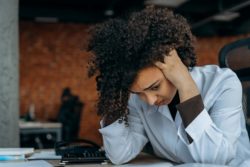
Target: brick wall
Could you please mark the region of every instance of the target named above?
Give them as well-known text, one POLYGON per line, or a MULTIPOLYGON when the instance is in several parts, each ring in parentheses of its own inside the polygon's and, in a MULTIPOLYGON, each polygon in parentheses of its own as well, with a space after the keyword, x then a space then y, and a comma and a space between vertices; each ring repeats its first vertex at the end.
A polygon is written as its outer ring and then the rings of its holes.
POLYGON ((234 36, 220 37, 216 36, 212 37, 201 38, 197 38, 196 47, 196 51, 198 58, 198 65, 213 64, 218 64, 218 55, 221 48, 225 45, 233 41, 247 37, 250 37, 250 34, 244 34, 242 35, 234 36))
POLYGON ((89 26, 76 24, 43 24, 27 22, 22 22, 20 25, 20 111, 21 115, 25 114, 31 104, 35 104, 35 112, 37 120, 45 121, 49 119, 56 119, 58 112, 60 103, 60 99, 63 88, 67 87, 71 88, 73 94, 78 95, 85 104, 84 110, 81 121, 80 137, 87 138, 101 143, 101 137, 97 131, 99 124, 94 105, 97 98, 97 94, 95 90, 95 83, 94 78, 89 79, 86 74, 86 68, 89 55, 85 52, 88 36, 87 28, 89 26))
MULTIPOLYGON (((87 45, 88 37, 88 25, 74 24, 67 24, 59 23, 55 24, 43 23, 21 22, 20 25, 20 114, 23 115, 27 112, 31 104, 35 104, 35 110, 36 118, 41 121, 45 121, 49 119, 55 119, 58 113, 60 102, 60 98, 63 88, 67 87, 71 88, 73 94, 78 95, 85 104, 84 111, 81 120, 81 128, 79 133, 79 137, 93 140, 100 144, 102 143, 100 134, 98 133, 99 123, 99 119, 96 115, 95 104, 97 97, 97 93, 95 90, 95 83, 94 78, 89 79, 86 74, 86 67, 89 55, 85 50, 87 45)), ((198 38, 197 43, 198 65, 210 64, 217 64, 217 56, 220 48, 227 43, 246 36, 245 34, 240 36, 224 37, 198 38)))

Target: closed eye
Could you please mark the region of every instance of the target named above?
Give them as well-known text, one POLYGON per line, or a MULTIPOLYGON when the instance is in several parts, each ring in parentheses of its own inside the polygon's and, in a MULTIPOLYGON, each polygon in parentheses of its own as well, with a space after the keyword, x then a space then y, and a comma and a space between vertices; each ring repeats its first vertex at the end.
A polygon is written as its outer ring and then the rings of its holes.
POLYGON ((151 87, 150 90, 154 91, 159 89, 160 85, 159 83, 158 85, 151 87))

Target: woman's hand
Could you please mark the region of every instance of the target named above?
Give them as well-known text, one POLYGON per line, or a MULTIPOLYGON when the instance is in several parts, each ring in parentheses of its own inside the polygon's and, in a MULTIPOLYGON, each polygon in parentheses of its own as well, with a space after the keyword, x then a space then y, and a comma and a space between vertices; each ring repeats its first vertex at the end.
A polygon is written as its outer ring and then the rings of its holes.
POLYGON ((187 68, 183 63, 179 57, 175 49, 171 51, 170 50, 169 55, 164 56, 164 63, 160 62, 156 62, 155 65, 159 68, 160 68, 166 78, 167 79, 176 87, 179 93, 180 98, 180 102, 182 102, 186 100, 199 94, 199 91, 187 68))

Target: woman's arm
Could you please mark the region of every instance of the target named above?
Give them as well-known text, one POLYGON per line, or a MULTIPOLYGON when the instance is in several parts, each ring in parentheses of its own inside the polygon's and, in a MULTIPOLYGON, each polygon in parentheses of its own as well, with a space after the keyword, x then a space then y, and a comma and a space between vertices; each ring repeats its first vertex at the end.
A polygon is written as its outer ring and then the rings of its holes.
MULTIPOLYGON (((168 80, 175 86, 178 91, 179 96, 181 105, 180 103, 177 107, 180 112, 180 114, 184 123, 184 126, 187 127, 189 123, 193 121, 199 114, 204 108, 203 102, 201 98, 199 90, 197 86, 189 72, 188 69, 183 63, 179 57, 176 51, 177 50, 172 50, 168 55, 164 57, 164 62, 156 62, 155 65, 159 68, 160 68, 167 80, 168 80)), ((193 139, 189 136, 187 136, 191 143, 193 139)))
POLYGON ((160 62, 156 62, 155 65, 159 68, 160 68, 167 80, 168 79, 177 89, 179 94, 180 102, 183 102, 191 98, 200 94, 200 93, 197 87, 188 70, 188 69, 183 63, 179 57, 176 51, 177 50, 172 50, 168 55, 164 57, 164 63, 160 62))
POLYGON ((218 89, 223 89, 223 91, 219 96, 209 111, 210 115, 204 106, 198 89, 190 74, 184 64, 182 63, 175 50, 171 51, 169 56, 165 56, 164 63, 158 62, 156 64, 163 72, 167 79, 169 79, 176 87, 179 93, 181 103, 177 107, 180 112, 185 128, 180 137, 184 140, 195 162, 207 163, 226 164, 236 156, 236 148, 237 142, 242 130, 241 125, 242 103, 241 105, 242 93, 242 89, 240 81, 237 79, 236 75, 230 72, 230 77, 222 81, 226 84, 221 83, 221 87, 214 88, 214 94, 219 93, 218 89))
POLYGON ((124 122, 119 124, 118 120, 111 124, 99 130, 101 133, 103 137, 104 148, 107 155, 110 160, 115 164, 122 164, 128 162, 136 157, 141 151, 145 145, 148 141, 148 140, 145 134, 144 128, 135 107, 134 108, 131 104, 127 107, 129 108, 128 121, 129 125, 127 127, 124 122))
POLYGON ((182 137, 188 134, 193 140, 192 144, 186 141, 186 144, 193 158, 197 162, 207 163, 224 164, 228 164, 232 159, 236 157, 237 146, 238 142, 242 129, 241 125, 241 121, 244 121, 243 117, 242 104, 241 106, 242 92, 241 85, 235 76, 235 78, 230 80, 225 81, 226 88, 220 88, 225 90, 220 93, 212 107, 210 108, 209 112, 204 108, 202 112, 185 128, 185 132, 182 133, 182 137))

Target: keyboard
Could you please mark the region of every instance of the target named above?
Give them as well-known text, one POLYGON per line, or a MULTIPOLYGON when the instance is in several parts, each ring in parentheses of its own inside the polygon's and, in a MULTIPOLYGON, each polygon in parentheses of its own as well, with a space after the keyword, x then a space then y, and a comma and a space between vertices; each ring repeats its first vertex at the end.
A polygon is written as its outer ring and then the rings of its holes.
POLYGON ((65 164, 82 163, 101 163, 109 160, 107 158, 105 155, 105 152, 103 151, 95 151, 89 152, 91 151, 86 151, 82 153, 72 153, 64 154, 62 157, 60 164, 65 164))

